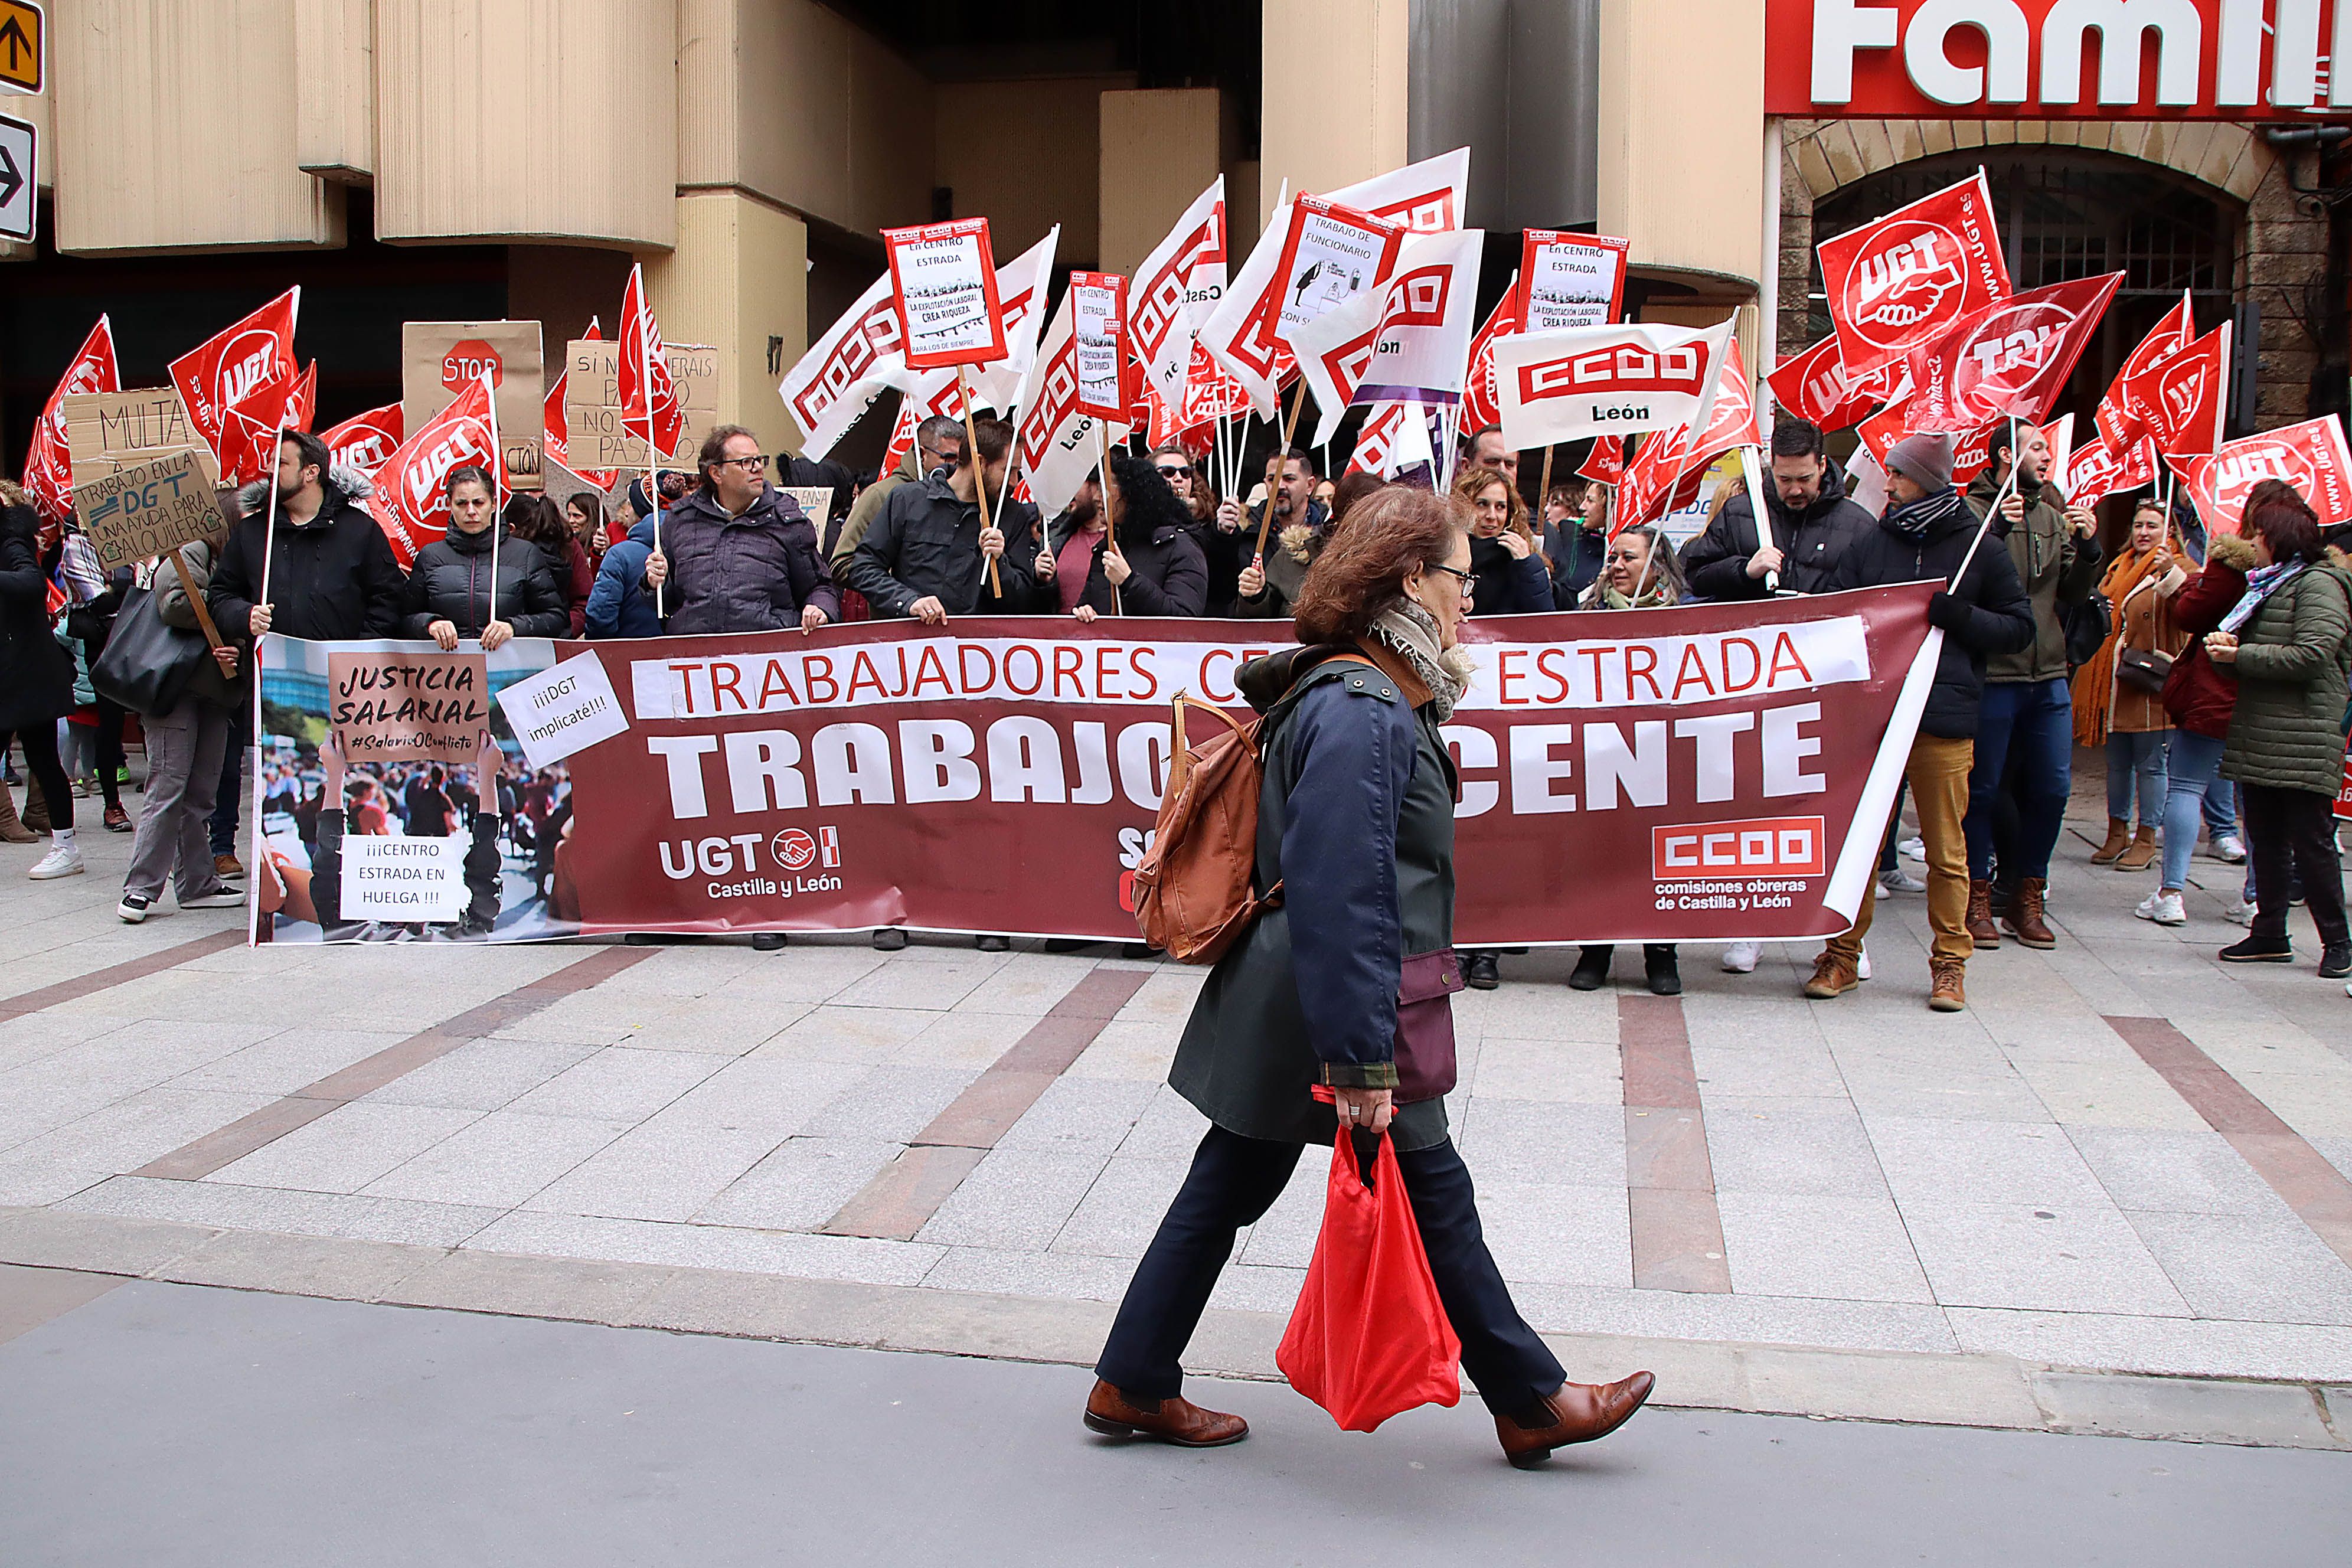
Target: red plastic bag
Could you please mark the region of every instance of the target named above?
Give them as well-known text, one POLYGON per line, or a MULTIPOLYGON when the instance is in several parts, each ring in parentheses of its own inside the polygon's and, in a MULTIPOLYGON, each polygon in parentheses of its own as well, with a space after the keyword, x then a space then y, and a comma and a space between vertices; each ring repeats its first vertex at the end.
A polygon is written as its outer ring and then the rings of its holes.
POLYGON ((1277 1365, 1296 1389, 1327 1410, 1342 1429, 1371 1432, 1389 1417, 1427 1403, 1451 1406, 1460 1401, 1459 1343, 1438 1297, 1390 1136, 1382 1132, 1369 1189, 1360 1176, 1351 1135, 1337 1135, 1325 1215, 1301 1293, 1276 1354, 1277 1365))

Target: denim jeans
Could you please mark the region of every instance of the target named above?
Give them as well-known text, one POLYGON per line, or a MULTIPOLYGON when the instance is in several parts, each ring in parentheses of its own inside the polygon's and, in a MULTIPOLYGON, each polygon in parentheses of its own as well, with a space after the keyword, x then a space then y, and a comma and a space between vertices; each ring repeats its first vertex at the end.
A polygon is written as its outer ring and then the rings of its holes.
POLYGON ((2196 844, 2200 810, 2219 781, 2216 774, 2226 742, 2177 728, 2168 732, 2165 773, 2167 784, 2161 880, 2162 889, 2177 891, 2184 889, 2188 865, 2196 844))
POLYGON ((2105 745, 2107 808, 2110 818, 2130 823, 2137 785, 2137 826, 2143 829, 2153 828, 2163 816, 2167 794, 2166 731, 2135 732, 2111 731, 2105 745))
POLYGON ((2241 832, 2237 806, 2237 793, 2234 782, 2216 776, 2205 790, 2202 814, 2209 837, 2217 839, 2225 834, 2235 835, 2241 832))
POLYGON ((1965 826, 1970 878, 1988 880, 1993 875, 1993 814, 2006 768, 2013 752, 2019 764, 2014 801, 2020 818, 2017 865, 2001 867, 2001 882, 2011 887, 2021 879, 2046 879, 2071 787, 2073 711, 2067 683, 2063 678, 2045 681, 1987 683, 1983 689, 1965 826))

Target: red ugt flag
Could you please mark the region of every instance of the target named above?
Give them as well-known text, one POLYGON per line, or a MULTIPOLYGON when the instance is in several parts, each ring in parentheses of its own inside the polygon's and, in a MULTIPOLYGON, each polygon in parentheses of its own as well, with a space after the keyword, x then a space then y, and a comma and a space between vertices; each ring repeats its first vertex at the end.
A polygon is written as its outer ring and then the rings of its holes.
POLYGON ((322 436, 332 464, 351 468, 372 479, 402 441, 403 405, 396 403, 364 412, 331 428, 322 436))
POLYGON ((1860 379, 1942 337, 1970 314, 2008 298, 2011 289, 1996 235, 1989 190, 1981 173, 1971 179, 1910 204, 1876 221, 1825 241, 1819 247, 1830 314, 1848 375, 1860 379))
POLYGON ((168 364, 171 381, 181 395, 190 418, 226 472, 244 455, 247 438, 234 425, 230 412, 246 404, 248 417, 264 411, 250 402, 266 396, 271 387, 292 384, 298 372, 292 348, 299 291, 299 285, 168 364))
POLYGON ((1496 339, 1518 331, 1520 324, 1517 305, 1517 274, 1471 342, 1463 398, 1463 428, 1473 432, 1500 424, 1500 405, 1495 369, 1494 351, 1496 339))
POLYGON ((2120 402, 2120 386, 2126 380, 2155 366, 2189 346, 2195 336, 2189 296, 2185 289, 2180 302, 2165 315, 2126 358, 2095 411, 2095 420, 2101 435, 2111 449, 2124 450, 2135 446, 2146 432, 2141 423, 2120 402))
POLYGON ((1906 430, 1962 433, 2005 416, 2039 423, 2045 420, 2126 274, 2119 272, 2053 284, 2022 293, 1967 316, 1940 340, 1913 351, 1907 361, 1916 391, 1905 406, 1906 430))
POLYGON ((1780 406, 1827 431, 1841 430, 1856 425, 1870 414, 1877 400, 1871 393, 1859 390, 1840 359, 1834 333, 1779 365, 1765 379, 1780 406))
POLYGON ((72 512, 70 458, 62 405, 68 395, 120 391, 119 368, 108 316, 101 314, 44 406, 28 447, 23 482, 42 514, 59 523, 72 512))
POLYGON ((2227 380, 2231 353, 2231 323, 2227 322, 2186 348, 2116 384, 2116 389, 2127 418, 2136 420, 2163 456, 2212 453, 2221 447, 2227 402, 2227 380))
POLYGON ((2323 530, 2352 519, 2352 450, 2347 449, 2342 417, 2334 416, 2261 433, 2222 445, 2214 454, 2185 458, 2176 466, 2195 499, 2199 510, 2217 532, 2241 532, 2243 510, 2252 489, 2264 479, 2276 479, 2289 485, 2314 509, 2323 530))
POLYGON ((492 475, 501 504, 509 489, 488 382, 479 379, 468 384, 446 408, 402 442, 376 472, 369 506, 405 572, 424 545, 446 534, 449 516, 443 484, 448 472, 464 465, 480 466, 492 475))
POLYGON ((634 265, 625 294, 623 331, 619 361, 619 388, 625 433, 647 440, 654 450, 648 465, 674 458, 685 421, 658 328, 644 296, 641 265, 634 265))

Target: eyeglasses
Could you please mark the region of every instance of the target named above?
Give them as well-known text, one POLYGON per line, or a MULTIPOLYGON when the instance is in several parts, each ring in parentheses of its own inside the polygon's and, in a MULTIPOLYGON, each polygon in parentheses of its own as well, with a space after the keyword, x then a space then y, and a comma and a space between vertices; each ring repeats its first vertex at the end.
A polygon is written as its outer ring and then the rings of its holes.
POLYGON ((1164 478, 1172 479, 1188 475, 1191 471, 1187 467, 1172 466, 1157 466, 1157 472, 1164 478))
POLYGON ((720 466, 737 466, 748 473, 760 473, 765 470, 771 459, 767 455, 755 454, 749 456, 720 459, 720 466))
POLYGON ((1473 594, 1477 579, 1476 574, 1439 563, 1431 563, 1427 569, 1446 574, 1459 579, 1461 592, 1465 597, 1473 594))

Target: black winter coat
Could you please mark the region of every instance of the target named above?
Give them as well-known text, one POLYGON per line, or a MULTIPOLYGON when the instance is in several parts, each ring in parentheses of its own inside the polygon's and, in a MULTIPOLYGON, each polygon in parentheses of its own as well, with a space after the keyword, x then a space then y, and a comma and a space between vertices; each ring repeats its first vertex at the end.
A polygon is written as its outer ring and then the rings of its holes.
POLYGON ((37 550, 38 518, 31 505, 8 505, 0 511, 0 731, 12 731, 49 723, 73 707, 74 666, 72 656, 56 641, 47 612, 47 580, 37 550))
MULTIPOLYGON (((1243 666, 1237 685, 1256 710, 1268 714, 1253 884, 1260 894, 1282 879, 1284 901, 1257 919, 1209 973, 1181 1040, 1168 1082, 1217 1125, 1247 1137, 1330 1143, 1337 1125, 1333 1109, 1312 1099, 1313 1086, 1392 1087, 1403 960, 1452 947, 1455 771, 1424 686, 1386 648, 1292 647, 1243 666), (1362 651, 1381 668, 1328 662, 1334 652, 1362 651)), ((1400 1149, 1430 1148, 1447 1136, 1443 1098, 1400 1107, 1391 1129, 1400 1149)))
POLYGON ((1470 539, 1471 568, 1477 580, 1474 589, 1473 615, 1479 617, 1513 614, 1549 613, 1556 608, 1551 575, 1542 556, 1532 549, 1524 559, 1515 559, 1498 539, 1481 538, 1474 533, 1470 539))
POLYGON ((1003 594, 992 591, 979 545, 980 523, 979 500, 959 500, 944 470, 895 489, 845 566, 845 584, 865 595, 877 618, 904 617, 917 600, 936 596, 949 615, 1032 613, 1051 607, 1050 591, 1041 592, 1031 568, 1038 550, 1039 527, 1035 507, 1007 499, 992 517, 1005 535, 1006 545, 999 565, 1003 594))
POLYGON ((657 531, 669 571, 662 595, 667 612, 664 629, 672 636, 799 629, 803 608, 814 603, 832 623, 841 620, 839 598, 830 569, 820 556, 817 527, 788 496, 768 484, 743 514, 730 519, 710 491, 699 489, 663 512, 657 531))
MULTIPOLYGON (((1947 629, 1937 673, 1921 721, 1920 732, 1944 739, 1973 739, 1977 731, 1987 658, 2014 652, 2032 645, 2035 618, 2011 560, 1998 540, 1987 538, 1952 595, 1966 609, 1962 624, 1947 629)), ((1882 522, 1846 544, 1829 587, 1832 591, 1933 579, 1946 583, 1966 557, 1978 531, 1978 521, 1954 491, 1930 500, 1949 502, 1918 542, 1907 541, 1882 522)))
MULTIPOLYGON (((451 621, 461 638, 478 638, 492 616, 490 587, 493 531, 488 528, 469 535, 453 528, 444 538, 426 544, 418 553, 408 581, 400 635, 412 638, 426 638, 433 621, 451 621)), ((514 539, 503 524, 498 525, 496 614, 518 637, 560 637, 569 635, 570 615, 547 554, 535 542, 514 539)))
MULTIPOLYGON (((1208 571, 1189 529, 1171 525, 1154 530, 1149 537, 1122 537, 1119 546, 1133 572, 1115 591, 1105 570, 1108 533, 1097 538, 1091 555, 1089 572, 1078 603, 1094 608, 1098 614, 1196 618, 1204 613, 1208 571)), ((1056 559, 1077 526, 1066 512, 1048 531, 1047 550, 1056 559)), ((1041 584, 1041 593, 1055 591, 1041 584)))
MULTIPOLYGON (((1777 544, 1785 557, 1779 582, 1782 592, 1816 593, 1827 591, 1848 544, 1874 528, 1871 515, 1847 496, 1843 474, 1832 463, 1824 473, 1821 495, 1801 512, 1785 508, 1768 473, 1762 484, 1777 544)), ((1690 593, 1708 601, 1765 598, 1765 581, 1747 575, 1748 560, 1761 547, 1749 495, 1743 488, 1733 495, 1706 529, 1685 547, 1681 556, 1690 593)))
MULTIPOLYGON (((274 552, 269 556, 273 633, 317 641, 397 637, 406 589, 404 577, 382 528, 362 505, 333 482, 327 483, 320 512, 299 528, 287 521, 282 501, 277 518, 274 552)), ((236 522, 206 594, 213 616, 225 635, 248 637, 250 610, 260 601, 267 538, 264 521, 257 512, 236 522)))
POLYGON ((1605 561, 1608 542, 1602 531, 1585 527, 1580 518, 1564 525, 1548 525, 1545 534, 1546 552, 1549 558, 1554 609, 1565 611, 1576 608, 1582 595, 1599 576, 1605 561))

